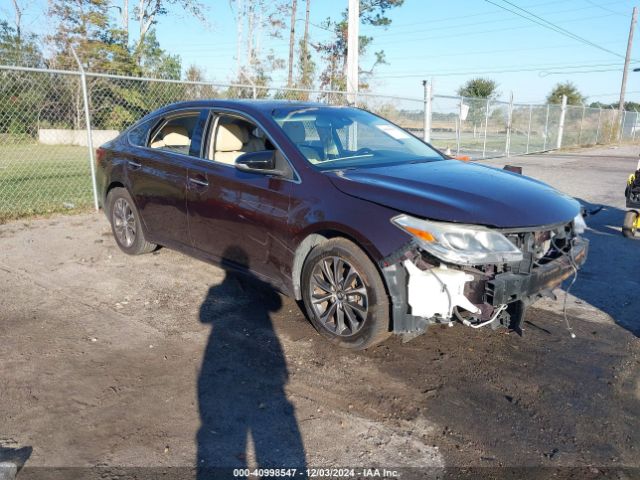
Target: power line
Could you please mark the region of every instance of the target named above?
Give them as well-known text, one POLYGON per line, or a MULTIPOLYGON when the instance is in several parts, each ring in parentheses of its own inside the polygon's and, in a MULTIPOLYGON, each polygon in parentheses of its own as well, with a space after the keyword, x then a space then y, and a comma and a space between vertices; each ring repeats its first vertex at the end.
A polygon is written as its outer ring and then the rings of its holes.
MULTIPOLYGON (((481 21, 476 21, 472 23, 460 24, 458 20, 476 16, 478 15, 468 15, 470 16, 449 17, 452 19, 456 18, 455 28, 459 30, 460 29, 468 26, 472 26, 505 22, 504 18, 493 19, 481 21)), ((376 34, 375 37, 377 39, 382 37, 386 38, 390 37, 415 33, 421 33, 425 31, 424 24, 423 22, 423 28, 418 30, 406 30, 398 29, 399 25, 392 25, 394 32, 388 32, 376 34)), ((593 8, 594 7, 586 7, 581 8, 575 8, 545 12, 548 14, 558 14, 575 12, 593 8)), ((430 20, 428 30, 430 32, 434 31, 451 29, 453 26, 448 25, 432 28, 430 25, 435 22, 430 20)), ((604 16, 599 14, 596 18, 601 18, 604 16)), ((616 13, 612 13, 612 15, 606 15, 609 16, 616 15, 616 13)), ((619 2, 611 2, 615 4, 619 2)), ((609 5, 610 3, 604 4, 609 5)))
MULTIPOLYGON (((405 44, 409 41, 421 41, 434 39, 439 40, 449 38, 459 38, 461 33, 457 32, 449 35, 439 35, 423 37, 416 37, 408 39, 394 40, 387 42, 377 42, 382 46, 398 44, 405 44)), ((518 26, 478 31, 465 32, 466 37, 474 35, 478 35, 488 33, 496 33, 517 30, 521 30, 524 28, 531 28, 521 26, 518 26)), ((565 23, 570 23, 587 20, 597 19, 601 19, 608 16, 613 16, 613 14, 602 15, 575 18, 564 22, 565 23)))
MULTIPOLYGON (((506 73, 515 73, 524 72, 543 71, 548 70, 549 73, 555 72, 559 68, 558 63, 554 65, 541 65, 526 67, 519 66, 505 67, 499 69, 485 70, 476 70, 454 71, 439 73, 432 73, 428 74, 422 73, 418 73, 414 74, 408 73, 396 75, 379 75, 375 78, 395 78, 418 77, 431 76, 435 77, 464 75, 473 74, 506 73)), ((607 63, 605 64, 595 64, 561 65, 566 69, 573 69, 597 67, 601 67, 618 66, 618 63, 607 63)), ((576 71, 566 71, 562 73, 583 73, 576 71)))
MULTIPOLYGON (((626 14, 612 10, 613 9, 605 8, 607 7, 605 6, 610 4, 600 5, 595 2, 591 0, 584 0, 589 4, 602 10, 622 16, 626 18, 627 16, 626 14)), ((614 2, 617 3, 619 2, 614 2)))
MULTIPOLYGON (((472 51, 459 51, 456 53, 445 53, 434 55, 419 56, 419 60, 427 59, 447 57, 465 56, 485 54, 510 53, 517 52, 547 50, 557 50, 565 48, 575 48, 575 44, 573 42, 572 44, 554 45, 538 47, 521 48, 517 48, 494 50, 472 51)), ((390 60, 395 61, 399 60, 416 59, 415 54, 410 56, 406 56, 398 57, 394 56, 390 57, 390 60)), ((616 44, 620 42, 614 41, 616 42, 606 42, 603 44, 616 44)))
MULTIPOLYGON (((619 63, 613 63, 605 59, 598 59, 587 63, 568 64, 565 62, 560 62, 537 64, 515 65, 493 65, 491 69, 527 69, 528 72, 530 68, 532 71, 544 69, 555 70, 562 68, 563 69, 570 69, 592 67, 600 67, 619 66, 619 63)), ((401 75, 408 74, 419 74, 415 71, 417 70, 403 71, 394 70, 393 74, 401 75)), ((464 69, 449 70, 449 72, 467 72, 469 68, 474 68, 469 65, 464 69)), ((423 72, 419 75, 425 75, 423 72)))
MULTIPOLYGON (((460 15, 448 17, 444 17, 433 19, 429 19, 430 24, 436 23, 440 23, 452 20, 457 23, 461 19, 495 15, 491 12, 481 12, 483 13, 478 13, 460 16, 460 15)), ((392 26, 393 28, 418 25, 424 26, 426 21, 418 21, 420 22, 398 23, 393 22, 392 26)), ((552 4, 565 3, 574 0, 555 0, 546 2, 529 5, 526 6, 531 7, 543 6, 552 4)), ((620 0, 615 2, 611 2, 611 4, 616 4, 620 3, 620 0)))
POLYGON ((507 0, 502 0, 503 2, 508 4, 525 13, 526 15, 521 14, 491 0, 484 0, 487 2, 497 7, 510 12, 514 14, 555 32, 563 35, 606 52, 618 57, 624 58, 624 56, 577 35, 553 23, 548 21, 541 17, 507 0))
MULTIPOLYGON (((611 93, 602 93, 598 94, 588 95, 589 98, 596 98, 610 96, 618 96, 619 94, 619 92, 615 92, 611 93)), ((628 94, 639 94, 640 92, 640 91, 629 91, 628 94)))

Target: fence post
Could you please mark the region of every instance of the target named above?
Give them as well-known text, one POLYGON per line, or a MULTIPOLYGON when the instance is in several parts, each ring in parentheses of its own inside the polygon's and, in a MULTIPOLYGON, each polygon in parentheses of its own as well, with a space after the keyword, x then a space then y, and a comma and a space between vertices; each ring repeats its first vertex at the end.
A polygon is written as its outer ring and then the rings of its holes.
POLYGON ((529 119, 527 135, 526 153, 528 154, 529 152, 530 139, 532 120, 532 111, 533 107, 531 103, 530 105, 529 110, 529 119))
POLYGON ((510 151, 510 142, 512 122, 513 104, 513 91, 510 94, 510 99, 508 109, 506 134, 505 155, 507 157, 509 157, 510 151))
POLYGON ((562 99, 560 117, 558 129, 558 132, 556 148, 561 150, 562 144, 564 129, 565 119, 567 107, 567 96, 563 94, 562 99))
POLYGON ((627 111, 625 109, 623 112, 622 120, 619 133, 618 136, 618 141, 622 141, 623 139, 624 129, 626 118, 627 111))
POLYGON ((637 109, 634 108, 635 112, 634 119, 634 121, 632 129, 632 141, 635 141, 636 132, 638 120, 638 113, 637 109))
POLYGON ((614 133, 614 125, 617 123, 618 115, 615 111, 614 107, 612 105, 611 109, 612 113, 612 118, 611 122, 609 139, 609 143, 613 143, 614 133))
POLYGON ((424 108, 423 131, 423 138, 425 142, 429 143, 431 140, 432 111, 432 84, 426 80, 423 80, 424 94, 424 108))
POLYGON ((486 101, 485 123, 484 130, 483 149, 483 153, 482 158, 486 158, 486 151, 487 137, 488 123, 490 107, 490 99, 487 98, 486 101))
POLYGON ((597 146, 601 125, 602 109, 600 106, 599 110, 599 114, 597 127, 596 134, 595 143, 597 146))
POLYGON ((546 115, 545 125, 544 132, 543 151, 546 151, 546 147, 548 134, 548 123, 550 111, 550 106, 551 105, 547 104, 546 115))
POLYGON ((456 137, 456 156, 460 155, 461 132, 462 128, 462 108, 464 101, 464 97, 460 95, 460 101, 459 105, 458 116, 456 124, 457 128, 456 137))
POLYGON ((99 209, 97 189, 95 169, 95 164, 93 147, 91 126, 91 122, 89 102, 87 90, 86 77, 84 69, 73 47, 71 49, 74 58, 77 63, 80 73, 83 96, 85 119, 87 135, 87 144, 89 151, 90 173, 91 171, 92 186, 95 210, 98 211, 99 209))
POLYGON ((578 142, 578 146, 582 145, 581 144, 581 137, 583 129, 584 117, 585 119, 586 106, 587 105, 583 104, 583 109, 582 114, 579 131, 578 142))

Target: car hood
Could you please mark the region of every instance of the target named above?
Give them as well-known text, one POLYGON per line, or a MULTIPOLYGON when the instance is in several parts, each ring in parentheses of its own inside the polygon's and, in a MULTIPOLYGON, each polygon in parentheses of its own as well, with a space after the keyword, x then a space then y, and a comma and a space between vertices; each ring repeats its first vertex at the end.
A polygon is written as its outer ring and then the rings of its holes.
POLYGON ((579 212, 579 202, 539 181, 517 174, 484 165, 453 160, 431 162, 329 171, 325 172, 337 189, 346 194, 382 205, 406 213, 429 219, 506 228, 529 227, 547 225, 571 221, 579 212))

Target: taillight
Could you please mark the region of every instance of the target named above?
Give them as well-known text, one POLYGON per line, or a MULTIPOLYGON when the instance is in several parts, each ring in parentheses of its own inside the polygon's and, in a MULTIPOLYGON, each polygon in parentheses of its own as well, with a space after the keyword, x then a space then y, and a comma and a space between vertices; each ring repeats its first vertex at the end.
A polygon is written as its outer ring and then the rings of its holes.
POLYGON ((96 154, 95 158, 96 164, 98 167, 102 163, 106 156, 106 150, 100 147, 96 149, 96 154))

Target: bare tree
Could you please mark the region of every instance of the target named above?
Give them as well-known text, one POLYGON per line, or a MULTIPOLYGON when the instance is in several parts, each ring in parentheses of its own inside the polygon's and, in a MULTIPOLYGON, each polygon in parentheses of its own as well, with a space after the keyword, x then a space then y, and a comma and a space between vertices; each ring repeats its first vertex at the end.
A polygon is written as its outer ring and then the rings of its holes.
POLYGON ((13 4, 15 13, 15 18, 16 34, 18 39, 20 39, 21 33, 21 25, 22 9, 19 5, 17 0, 13 0, 13 4))
POLYGON ((306 0, 306 8, 305 21, 304 32, 303 41, 305 52, 308 48, 309 36, 310 10, 310 4, 311 0, 306 0))
POLYGON ((137 20, 139 24, 139 34, 138 47, 143 44, 144 38, 154 24, 158 22, 158 17, 167 14, 169 5, 177 5, 186 12, 192 15, 200 21, 205 22, 204 12, 206 7, 197 0, 138 0, 138 4, 134 11, 137 20))
MULTIPOLYGON (((236 20, 237 44, 236 43, 237 78, 246 77, 259 81, 259 77, 264 78, 266 71, 276 68, 282 68, 282 63, 271 51, 261 52, 261 40, 265 32, 272 37, 281 38, 281 32, 286 23, 281 19, 285 10, 284 5, 291 0, 280 1, 260 0, 230 0, 230 5, 236 20)), ((286 11, 290 11, 287 6, 286 11)))
POLYGON ((124 32, 128 44, 129 34, 129 0, 123 0, 121 11, 121 23, 122 29, 124 32))
MULTIPOLYGON (((304 88, 311 88, 313 84, 313 78, 315 71, 315 64, 311 57, 310 45, 309 44, 310 4, 311 0, 306 0, 306 8, 304 34, 300 42, 300 46, 298 68, 297 86, 304 88)), ((306 94, 305 100, 308 99, 308 94, 306 94)))
POLYGON ((295 35, 296 12, 297 8, 297 0, 292 0, 291 3, 290 31, 289 40, 289 47, 288 70, 288 78, 287 85, 291 87, 293 83, 293 65, 294 57, 295 35))

